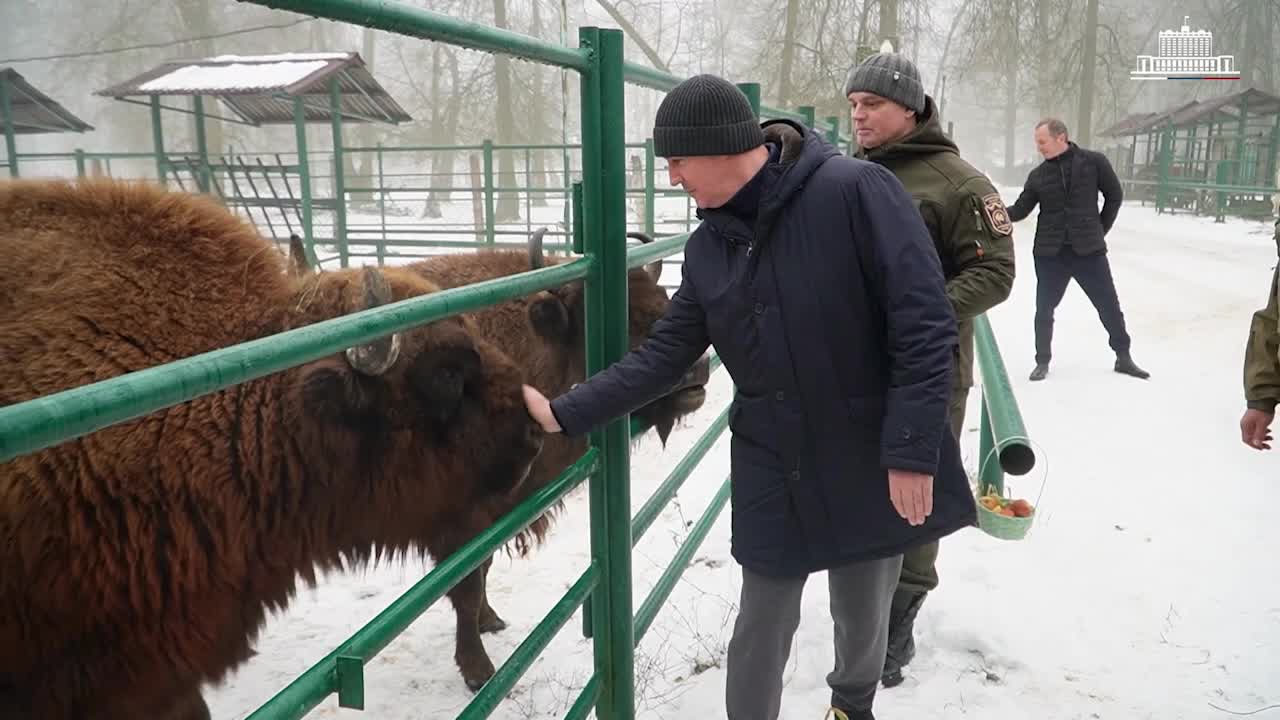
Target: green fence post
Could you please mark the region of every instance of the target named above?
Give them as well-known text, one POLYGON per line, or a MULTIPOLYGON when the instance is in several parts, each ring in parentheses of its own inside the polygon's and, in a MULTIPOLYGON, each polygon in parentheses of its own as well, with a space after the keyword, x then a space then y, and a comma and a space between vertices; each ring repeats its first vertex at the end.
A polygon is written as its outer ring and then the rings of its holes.
POLYGON ((18 160, 16 146, 16 132, 12 114, 12 106, 7 76, 0 74, 0 113, 3 117, 5 140, 9 172, 11 177, 19 177, 18 160))
MULTIPOLYGON (((593 49, 590 68, 581 75, 584 228, 587 254, 595 260, 586 284, 587 328, 587 375, 595 374, 621 358, 628 348, 626 313, 627 292, 624 101, 622 31, 580 27, 580 45, 593 49)), ((593 596, 592 613, 596 671, 604 677, 596 714, 599 720, 631 720, 634 716, 634 677, 630 534, 629 424, 625 415, 592 434, 591 443, 602 450, 601 468, 590 481, 592 556, 602 574, 593 596)))
POLYGON ((150 99, 151 118, 154 149, 156 157, 157 180, 163 185, 167 184, 167 172, 163 139, 162 118, 160 102, 160 97, 153 95, 150 99))
POLYGON ((377 146, 378 180, 381 241, 376 245, 377 262, 380 267, 384 264, 387 237, 386 212, 387 192, 385 183, 384 166, 384 155, 382 142, 378 141, 377 146))
POLYGON ((526 230, 525 237, 529 237, 532 233, 532 212, 533 182, 531 164, 531 150, 528 146, 524 148, 525 173, 525 200, 526 222, 526 230))
POLYGON ((656 199, 655 186, 656 181, 655 174, 655 156, 654 143, 652 137, 645 140, 645 207, 644 230, 651 238, 655 232, 655 225, 656 211, 654 205, 656 199))
POLYGON ((309 256, 308 260, 313 268, 319 267, 314 241, 312 206, 312 195, 307 148, 305 108, 302 96, 294 97, 294 120, 298 157, 298 168, 302 209, 302 221, 304 236, 304 245, 309 256))
POLYGON ((203 194, 211 191, 211 183, 203 102, 203 97, 196 94, 193 98, 193 109, 195 116, 195 130, 198 154, 200 162, 199 174, 196 179, 198 187, 203 194))
POLYGON ((495 205, 493 167, 493 141, 486 138, 483 142, 483 171, 485 218, 485 231, 487 244, 491 245, 495 244, 495 205))
MULTIPOLYGON (((1225 219, 1227 199, 1227 193, 1219 189, 1215 194, 1215 223, 1224 223, 1225 219)), ((1215 181, 1220 187, 1228 183, 1230 161, 1224 159, 1217 162, 1215 181)))
POLYGON ((1170 168, 1173 152, 1172 132, 1167 129, 1160 133, 1158 155, 1158 180, 1156 196, 1156 207, 1157 213, 1162 213, 1168 201, 1170 174, 1170 168))
POLYGON ((839 140, 839 125, 840 121, 838 116, 827 116, 824 121, 829 125, 828 136, 828 141, 834 146, 838 146, 839 140))
POLYGON ((334 207, 334 242, 337 246, 340 267, 345 268, 349 266, 349 251, 346 232, 347 226, 342 125, 341 88, 336 74, 330 79, 329 86, 334 170, 333 183, 334 207))
POLYGON ((804 117, 804 124, 806 128, 811 129, 815 127, 816 123, 816 109, 812 106, 800 106, 796 111, 804 117))
POLYGON ((83 149, 77 148, 74 152, 74 156, 77 174, 77 178, 84 178, 86 174, 85 155, 83 149))
POLYGON ((758 119, 759 118, 761 99, 761 88, 759 83, 753 82, 742 82, 736 85, 744 94, 758 119))
POLYGON ((1004 476, 1003 470, 999 461, 993 457, 995 444, 989 406, 984 395, 981 400, 980 407, 979 464, 978 472, 979 480, 978 496, 984 496, 988 494, 1003 495, 1004 488, 1003 484, 1004 476))

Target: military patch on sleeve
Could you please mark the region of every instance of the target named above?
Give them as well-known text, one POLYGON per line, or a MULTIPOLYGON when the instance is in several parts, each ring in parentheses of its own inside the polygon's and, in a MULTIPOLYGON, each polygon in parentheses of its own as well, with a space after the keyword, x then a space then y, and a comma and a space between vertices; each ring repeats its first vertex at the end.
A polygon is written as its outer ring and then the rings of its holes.
POLYGON ((989 224, 995 233, 1002 235, 1012 235, 1012 225, 1006 208, 998 193, 992 193, 982 197, 982 203, 989 224))

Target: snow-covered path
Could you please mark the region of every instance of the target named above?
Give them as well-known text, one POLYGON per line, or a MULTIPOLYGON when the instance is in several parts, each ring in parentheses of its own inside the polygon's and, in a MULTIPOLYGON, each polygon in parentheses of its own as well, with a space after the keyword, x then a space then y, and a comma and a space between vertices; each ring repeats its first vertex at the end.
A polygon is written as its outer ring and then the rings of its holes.
MULTIPOLYGON (((1036 526, 1023 542, 1000 542, 970 528, 944 540, 940 559, 941 587, 928 599, 917 625, 919 653, 903 686, 879 693, 876 716, 889 720, 980 717, 985 720, 1210 719, 1280 703, 1280 529, 1272 514, 1280 501, 1280 455, 1251 452, 1238 441, 1242 349, 1251 313, 1263 303, 1276 253, 1269 224, 1157 215, 1150 209, 1127 203, 1109 239, 1114 274, 1139 363, 1154 375, 1146 383, 1114 374, 1106 337, 1091 306, 1074 284, 1058 310, 1054 364, 1047 382, 1030 384, 1035 283, 1030 251, 1035 218, 1016 225, 1019 274, 1012 298, 990 314, 1039 461, 1030 475, 1008 480, 1014 493, 1035 500, 1045 480, 1036 526)), ((728 516, 722 516, 636 655, 639 718, 723 718, 723 659, 737 603, 739 572, 728 556, 728 516)), ((430 568, 411 562, 331 577, 270 622, 257 645, 259 655, 208 696, 214 718, 242 718, 343 640, 430 568)), ((433 608, 366 668, 366 713, 339 710, 333 697, 312 714, 314 718, 452 718, 470 700, 453 663, 453 613, 447 602, 433 608)), ((498 559, 490 579, 490 598, 512 627, 485 642, 499 665, 586 566, 588 556, 586 490, 572 494, 549 542, 528 560, 498 559)), ((591 648, 576 616, 493 718, 560 718, 591 671, 591 648)), ((784 695, 783 718, 820 719, 826 707, 825 675, 833 661, 825 577, 811 578, 784 695)), ((728 472, 727 443, 722 440, 635 550, 637 606, 728 472)), ((713 383, 706 409, 664 449, 649 437, 633 449, 633 506, 638 508, 730 399, 732 388, 722 370, 713 383)), ((964 445, 968 464, 975 465, 978 390, 974 390, 964 445)))

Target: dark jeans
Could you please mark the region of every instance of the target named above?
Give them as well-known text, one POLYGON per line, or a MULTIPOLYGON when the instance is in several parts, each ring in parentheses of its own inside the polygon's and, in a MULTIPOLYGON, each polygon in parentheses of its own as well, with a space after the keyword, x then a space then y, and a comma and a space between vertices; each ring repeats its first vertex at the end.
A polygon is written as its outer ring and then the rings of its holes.
POLYGON ((1097 311, 1100 319, 1109 336, 1110 347, 1118 354, 1128 353, 1131 341, 1125 327, 1124 317, 1120 307, 1107 256, 1102 254, 1084 256, 1075 254, 1070 248, 1065 248, 1056 256, 1038 256, 1034 258, 1037 280, 1035 334, 1036 364, 1047 364, 1050 360, 1055 309, 1061 301, 1071 280, 1076 280, 1097 311))

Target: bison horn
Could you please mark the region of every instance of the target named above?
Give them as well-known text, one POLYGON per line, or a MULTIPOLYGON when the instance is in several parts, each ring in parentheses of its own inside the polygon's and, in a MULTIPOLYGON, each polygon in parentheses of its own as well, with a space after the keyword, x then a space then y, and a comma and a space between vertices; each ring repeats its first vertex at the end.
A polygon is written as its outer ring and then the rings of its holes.
POLYGON ((533 232, 529 240, 529 250, 531 269, 539 269, 543 267, 545 263, 543 252, 543 238, 548 229, 545 226, 533 232))
MULTIPOLYGON (((658 283, 662 271, 663 263, 661 257, 659 259, 644 266, 646 273, 649 274, 655 284, 658 283)), ((626 234, 628 238, 639 240, 643 244, 648 244, 654 242, 653 238, 645 233, 637 231, 633 231, 626 234)))
MULTIPOLYGON (((366 344, 348 348, 346 352, 347 360, 353 369, 365 375, 378 376, 384 373, 396 363, 400 350, 401 341, 399 333, 395 333, 388 337, 383 337, 366 344)), ((365 310, 392 302, 391 288, 382 274, 376 268, 365 266, 363 276, 365 299, 365 310)))
POLYGON ((302 238, 295 233, 291 233, 290 238, 290 247, 289 258, 294 274, 298 276, 302 276, 308 274, 312 269, 309 263, 302 238))

